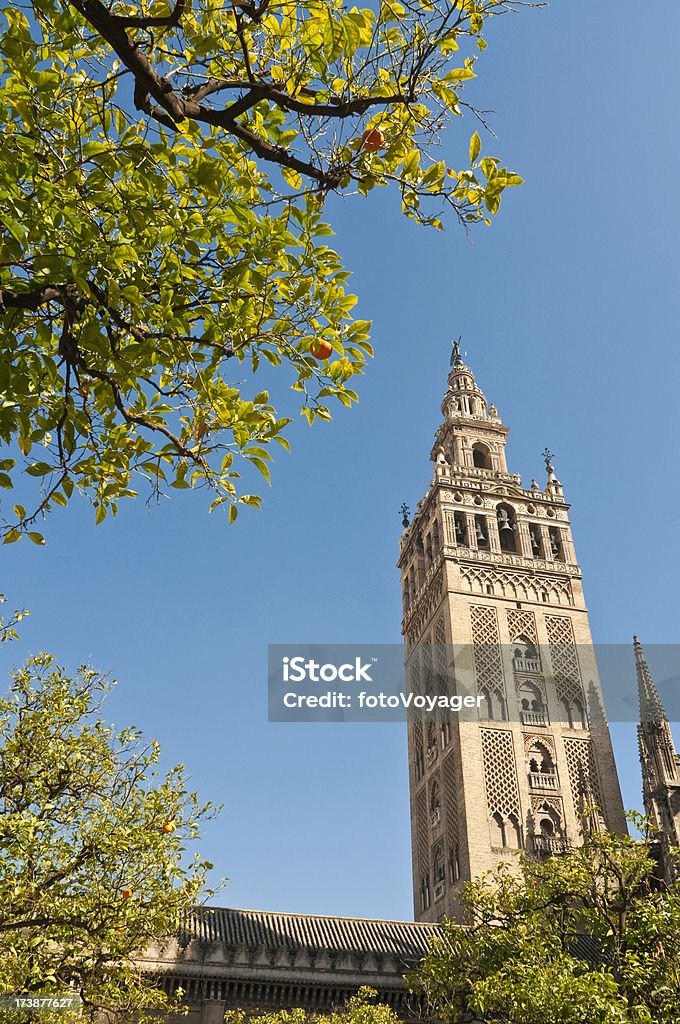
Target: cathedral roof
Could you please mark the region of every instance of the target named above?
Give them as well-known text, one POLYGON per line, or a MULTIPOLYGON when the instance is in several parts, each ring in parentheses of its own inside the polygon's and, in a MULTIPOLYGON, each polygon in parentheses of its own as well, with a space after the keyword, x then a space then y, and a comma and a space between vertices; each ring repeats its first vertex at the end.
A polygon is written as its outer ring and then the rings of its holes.
POLYGON ((194 910, 186 921, 182 930, 186 937, 224 943, 230 946, 244 945, 269 948, 309 949, 390 954, 408 959, 421 957, 427 953, 431 939, 440 933, 438 925, 431 923, 361 919, 263 911, 205 907, 194 910))

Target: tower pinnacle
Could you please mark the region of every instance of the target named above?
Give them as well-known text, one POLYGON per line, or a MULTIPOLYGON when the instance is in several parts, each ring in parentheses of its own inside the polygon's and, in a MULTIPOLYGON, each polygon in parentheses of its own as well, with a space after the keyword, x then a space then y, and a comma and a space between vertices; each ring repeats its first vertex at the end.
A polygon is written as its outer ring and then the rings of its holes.
POLYGON ((643 649, 636 634, 633 639, 640 707, 640 722, 652 722, 658 724, 668 720, 666 713, 646 662, 643 649))

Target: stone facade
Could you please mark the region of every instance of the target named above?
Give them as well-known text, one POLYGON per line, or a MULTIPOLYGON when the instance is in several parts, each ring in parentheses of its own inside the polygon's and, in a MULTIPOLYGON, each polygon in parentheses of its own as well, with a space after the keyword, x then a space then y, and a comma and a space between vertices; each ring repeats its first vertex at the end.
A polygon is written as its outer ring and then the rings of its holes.
POLYGON ((483 700, 477 716, 437 722, 414 716, 408 730, 415 914, 420 921, 459 916, 462 884, 505 861, 514 862, 521 850, 541 857, 583 842, 584 827, 627 830, 592 644, 580 570, 576 560, 564 492, 546 452, 547 482, 541 490, 534 480, 528 490, 506 465, 507 430, 456 349, 442 407, 444 420, 435 437, 433 481, 402 536, 400 559, 404 611, 403 624, 409 685, 414 692, 459 692, 469 686, 483 700), (583 809, 595 805, 600 809, 584 822, 583 809))

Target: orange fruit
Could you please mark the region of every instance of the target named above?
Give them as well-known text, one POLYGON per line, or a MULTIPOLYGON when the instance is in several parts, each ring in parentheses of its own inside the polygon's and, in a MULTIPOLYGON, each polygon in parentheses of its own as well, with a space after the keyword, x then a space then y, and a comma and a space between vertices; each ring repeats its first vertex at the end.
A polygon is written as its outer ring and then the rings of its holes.
POLYGON ((378 128, 373 128, 366 131, 363 136, 363 148, 370 152, 377 152, 380 148, 384 147, 385 140, 382 131, 378 128))
POLYGON ((126 900, 131 898, 133 894, 132 890, 128 888, 125 888, 121 890, 121 897, 126 900))
POLYGON ((310 348, 310 352, 317 360, 325 360, 329 358, 333 351, 332 346, 327 340, 319 340, 310 348))
POLYGON ((173 833, 175 826, 173 823, 165 823, 162 827, 163 833, 168 834, 173 833))

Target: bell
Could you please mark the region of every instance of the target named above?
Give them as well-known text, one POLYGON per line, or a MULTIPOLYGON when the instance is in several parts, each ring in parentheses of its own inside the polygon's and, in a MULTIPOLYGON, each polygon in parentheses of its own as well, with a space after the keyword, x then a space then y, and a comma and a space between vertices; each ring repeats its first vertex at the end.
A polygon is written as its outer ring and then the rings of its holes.
POLYGON ((462 542, 464 538, 464 534, 463 525, 460 521, 456 520, 455 525, 455 532, 456 538, 458 542, 462 542))
POLYGON ((478 543, 486 543, 486 536, 483 529, 482 525, 478 522, 476 525, 476 536, 478 543))
POLYGON ((530 533, 530 538, 531 542, 532 550, 534 554, 538 554, 540 550, 540 543, 535 531, 532 530, 530 533))
POLYGON ((512 530, 513 528, 510 522, 507 511, 505 509, 501 509, 498 514, 498 524, 500 530, 512 530))
POLYGON ((551 548, 553 555, 557 556, 560 552, 560 548, 559 543, 557 539, 553 537, 551 540, 551 548))

